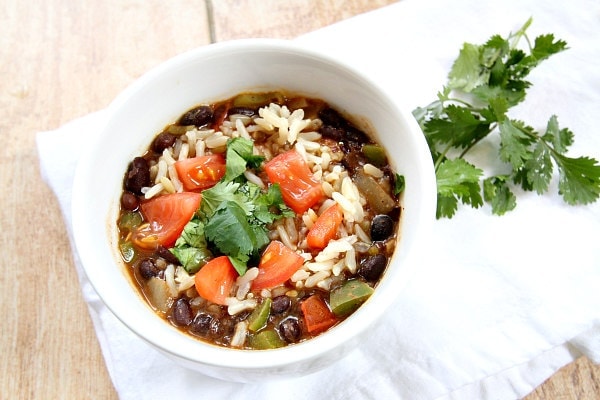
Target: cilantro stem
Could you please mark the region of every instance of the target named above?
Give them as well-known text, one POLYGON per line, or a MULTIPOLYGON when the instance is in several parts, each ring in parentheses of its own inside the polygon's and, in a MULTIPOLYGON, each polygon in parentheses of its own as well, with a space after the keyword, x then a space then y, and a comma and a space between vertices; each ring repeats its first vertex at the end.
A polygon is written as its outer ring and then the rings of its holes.
POLYGON ((464 158, 466 154, 467 153, 477 144, 495 130, 497 126, 497 123, 492 123, 494 124, 491 124, 489 129, 487 133, 483 135, 474 141, 463 150, 460 154, 458 158, 464 158))
POLYGON ((533 21, 532 17, 530 17, 525 23, 518 31, 513 34, 509 34, 509 39, 512 39, 510 46, 510 48, 514 49, 517 45, 521 38, 525 38, 526 41, 528 45, 529 50, 531 53, 532 47, 530 41, 526 33, 526 31, 529 27, 533 21))
POLYGON ((434 171, 436 171, 437 172, 441 163, 446 159, 446 155, 449 150, 452 149, 453 145, 451 144, 449 144, 439 155, 434 164, 434 171))

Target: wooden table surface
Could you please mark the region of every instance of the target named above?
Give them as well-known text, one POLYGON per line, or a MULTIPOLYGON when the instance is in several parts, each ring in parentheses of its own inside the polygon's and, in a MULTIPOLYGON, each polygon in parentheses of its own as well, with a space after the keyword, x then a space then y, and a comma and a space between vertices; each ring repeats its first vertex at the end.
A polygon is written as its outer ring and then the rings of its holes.
MULTIPOLYGON (((168 0, 113 0, 95 1, 73 0, 0 0, 0 155, 0 222, 1 310, 5 313, 0 338, 0 399, 116 399, 117 395, 109 378, 78 283, 66 232, 57 202, 41 178, 34 138, 37 131, 53 129, 75 118, 105 107, 116 95, 141 74, 165 59, 192 48, 213 42, 246 37, 267 37, 290 38, 367 11, 390 4, 393 0, 168 0)), ((558 372, 528 396, 527 400, 548 399, 600 399, 600 369, 583 357, 558 372)))

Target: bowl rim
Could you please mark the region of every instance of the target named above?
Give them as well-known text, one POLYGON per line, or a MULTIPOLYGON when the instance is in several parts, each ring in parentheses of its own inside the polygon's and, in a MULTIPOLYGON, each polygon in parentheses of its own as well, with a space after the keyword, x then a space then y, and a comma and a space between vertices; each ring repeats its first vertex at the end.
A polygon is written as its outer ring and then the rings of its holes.
MULTIPOLYGON (((95 146, 89 146, 88 150, 83 152, 77 164, 72 193, 72 224, 75 246, 84 272, 94 290, 113 315, 138 336, 164 352, 186 360, 211 366, 251 370, 284 366, 310 359, 321 353, 325 353, 359 335, 381 316, 387 307, 380 307, 393 302, 400 292, 376 290, 369 300, 357 312, 362 318, 349 318, 325 332, 309 340, 281 348, 264 351, 233 349, 210 344, 182 333, 159 318, 155 318, 167 328, 158 332, 144 332, 145 318, 131 320, 131 315, 119 305, 119 296, 103 285, 97 271, 92 268, 94 262, 86 251, 90 245, 88 235, 82 223, 78 222, 80 217, 85 215, 85 194, 79 189, 87 173, 92 167, 89 160, 95 146), (166 339, 180 338, 177 346, 164 345, 166 339), (191 343, 194 350, 188 352, 191 343)), ((165 72, 200 57, 258 51, 279 52, 312 59, 334 66, 361 81, 377 94, 414 133, 421 132, 416 121, 399 107, 381 86, 353 67, 317 50, 310 49, 299 43, 282 39, 236 39, 202 46, 177 55, 162 62, 135 80, 109 104, 105 126, 113 119, 120 108, 134 97, 137 92, 165 72)), ((420 166, 427 181, 422 182, 424 194, 423 202, 417 210, 419 222, 423 225, 414 228, 416 236, 422 238, 431 227, 435 214, 435 176, 432 165, 424 160, 420 166)), ((429 151, 424 138, 414 138, 414 145, 422 152, 429 151)), ((413 273, 417 263, 410 261, 411 268, 403 268, 406 279, 413 273)), ((94 140, 101 141, 105 133, 104 126, 94 140)))

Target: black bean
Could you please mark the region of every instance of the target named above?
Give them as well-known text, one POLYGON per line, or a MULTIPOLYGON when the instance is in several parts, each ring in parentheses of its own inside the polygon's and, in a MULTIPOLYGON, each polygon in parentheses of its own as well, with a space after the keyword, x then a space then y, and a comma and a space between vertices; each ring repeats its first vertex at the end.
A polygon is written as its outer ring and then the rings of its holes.
POLYGON ((324 125, 329 125, 333 127, 339 128, 343 128, 347 126, 348 122, 335 110, 331 108, 325 108, 319 111, 318 115, 324 125))
POLYGON ((166 132, 162 132, 157 135, 153 142, 152 147, 154 151, 158 153, 162 153, 165 149, 170 147, 174 144, 176 140, 176 136, 170 133, 166 132))
POLYGON ((207 335, 211 330, 213 323, 214 318, 210 314, 199 312, 195 317, 190 325, 190 331, 196 334, 203 335, 207 335))
POLYGON ((163 246, 159 245, 156 250, 155 254, 171 264, 179 265, 180 263, 179 261, 171 251, 163 246))
POLYGON ((391 217, 385 214, 381 214, 375 216, 372 221, 371 226, 371 241, 382 241, 387 239, 393 235, 394 229, 394 223, 391 217))
POLYGON ((387 264, 387 257, 382 254, 375 254, 377 255, 370 256, 364 259, 360 264, 359 270, 356 272, 366 280, 370 282, 376 282, 384 271, 387 264))
POLYGON ((121 197, 121 207, 125 210, 129 211, 133 211, 137 209, 139 205, 139 202, 137 196, 131 192, 125 191, 121 197))
POLYGON ((256 114, 256 110, 246 107, 233 107, 229 110, 228 114, 231 115, 242 115, 251 117, 252 116, 256 114))
POLYGON ((299 340, 302 334, 299 322, 296 318, 290 318, 285 319, 280 323, 278 328, 280 336, 289 343, 293 343, 299 340))
POLYGON ((141 157, 135 157, 129 167, 128 171, 126 175, 125 188, 132 193, 140 195, 142 188, 150 185, 150 169, 147 160, 141 157))
POLYGON ((156 265, 155 260, 151 258, 142 259, 138 265, 140 275, 147 280, 153 277, 159 276, 160 269, 156 265))
POLYGON ((324 137, 332 139, 336 141, 337 142, 341 141, 344 136, 344 130, 330 125, 323 125, 319 130, 319 131, 324 137))
POLYGON ((323 127, 321 128, 321 132, 324 136, 333 138, 339 141, 342 137, 346 141, 358 143, 367 143, 369 140, 367 135, 363 132, 355 127, 339 113, 337 111, 330 108, 325 108, 318 113, 319 117, 323 123, 323 127), (341 136, 341 137, 336 139, 335 136, 341 136))
POLYGON ((345 138, 350 142, 363 144, 369 142, 369 138, 368 137, 365 133, 358 129, 353 127, 349 127, 351 128, 347 129, 345 138))
POLYGON ((291 304, 291 300, 288 296, 284 295, 280 295, 272 299, 271 309, 271 313, 275 315, 280 314, 286 311, 287 311, 291 304))
POLYGON ((175 303, 172 309, 172 318, 174 323, 179 326, 186 326, 191 324, 192 320, 192 311, 189 302, 184 298, 179 298, 175 303))
POLYGON ((183 115, 179 121, 179 124, 184 125, 194 125, 200 127, 208 124, 213 121, 213 112, 210 106, 204 105, 192 109, 188 111, 183 115))

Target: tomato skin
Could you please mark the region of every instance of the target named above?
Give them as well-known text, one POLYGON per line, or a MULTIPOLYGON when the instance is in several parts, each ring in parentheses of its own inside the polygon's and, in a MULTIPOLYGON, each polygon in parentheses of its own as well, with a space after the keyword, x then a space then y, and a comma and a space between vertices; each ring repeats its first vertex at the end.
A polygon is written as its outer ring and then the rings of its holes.
POLYGON ((311 248, 320 250, 326 247, 329 241, 335 237, 339 227, 343 220, 343 211, 340 205, 336 203, 323 212, 317 219, 307 234, 307 245, 311 248))
POLYGON ((324 331, 328 329, 332 326, 337 323, 337 319, 323 299, 317 294, 315 294, 302 301, 300 305, 306 327, 309 333, 316 334, 324 331))
POLYGON ((174 165, 180 181, 182 182, 183 186, 186 191, 199 191, 213 187, 225 175, 226 169, 226 161, 222 154, 210 154, 182 160, 176 161, 174 165))
POLYGON ((324 193, 320 182, 314 178, 312 173, 308 165, 297 151, 290 150, 275 157, 264 165, 265 171, 271 183, 275 183, 279 184, 284 202, 293 210, 297 213, 301 214, 324 198, 324 193))
POLYGON ((143 224, 132 233, 132 239, 136 245, 148 249, 153 249, 160 245, 168 248, 172 246, 183 230, 186 224, 190 221, 200 204, 202 194, 189 192, 183 192, 164 195, 153 198, 141 204, 140 208, 145 220, 149 224, 143 224))
POLYGON ((201 297, 214 303, 221 305, 226 305, 225 301, 229 294, 234 283, 238 275, 233 266, 228 256, 221 256, 211 260, 200 269, 195 275, 195 286, 198 293, 201 297))
POLYGON ((301 267, 304 262, 304 258, 284 245, 282 242, 275 240, 269 243, 262 256, 258 268, 259 272, 257 277, 252 282, 251 290, 257 291, 266 288, 271 288, 285 282, 301 267))

